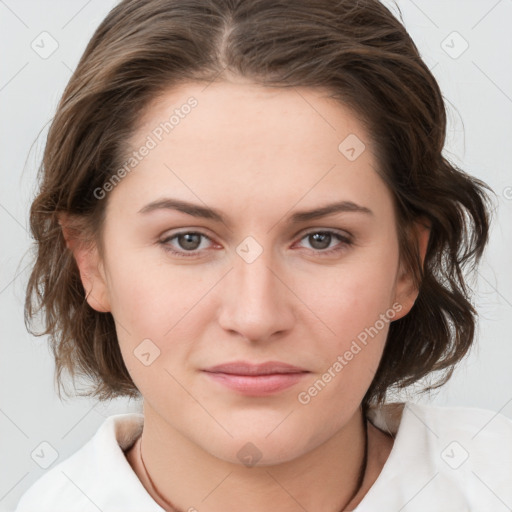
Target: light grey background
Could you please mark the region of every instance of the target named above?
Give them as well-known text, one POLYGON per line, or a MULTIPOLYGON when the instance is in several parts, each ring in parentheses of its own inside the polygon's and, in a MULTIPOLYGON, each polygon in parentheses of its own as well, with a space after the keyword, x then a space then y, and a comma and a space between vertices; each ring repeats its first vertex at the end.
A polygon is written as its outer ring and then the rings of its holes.
MULTIPOLYGON (((41 442, 50 443, 57 457, 50 468, 73 453, 85 443, 109 414, 140 409, 140 404, 121 400, 108 407, 83 398, 61 403, 55 393, 53 381, 54 364, 44 338, 31 337, 25 329, 23 318, 24 291, 28 275, 30 239, 27 226, 28 209, 35 190, 35 173, 40 160, 49 121, 53 115, 59 98, 91 35, 115 2, 111 0, 60 0, 28 1, 0 0, 0 33, 2 52, 0 67, 0 144, 1 152, 0 211, 1 246, 0 257, 0 320, 2 356, 0 360, 0 442, 2 457, 0 473, 0 510, 13 510, 22 492, 45 472, 30 454, 41 452, 41 442), (40 54, 52 51, 52 45, 59 44, 51 56, 40 54)), ((449 109, 449 122, 446 155, 459 166, 488 183, 498 194, 498 208, 487 253, 478 274, 476 304, 481 317, 477 346, 441 392, 430 398, 431 403, 489 408, 512 418, 512 338, 512 274, 509 268, 512 250, 512 43, 512 0, 397 0, 406 26, 439 83, 449 109)), ((45 445, 45 454, 52 454, 52 450, 45 445)))

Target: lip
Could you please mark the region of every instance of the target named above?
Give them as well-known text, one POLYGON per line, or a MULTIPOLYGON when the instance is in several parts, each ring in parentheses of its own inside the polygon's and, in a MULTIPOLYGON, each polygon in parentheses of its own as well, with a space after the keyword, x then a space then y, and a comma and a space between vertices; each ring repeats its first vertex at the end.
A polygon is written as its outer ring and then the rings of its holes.
POLYGON ((277 361, 270 361, 259 364, 254 364, 243 361, 232 362, 214 366, 203 370, 209 378, 218 383, 242 394, 252 396, 263 396, 279 392, 288 388, 299 382, 310 372, 304 369, 285 363, 277 361))

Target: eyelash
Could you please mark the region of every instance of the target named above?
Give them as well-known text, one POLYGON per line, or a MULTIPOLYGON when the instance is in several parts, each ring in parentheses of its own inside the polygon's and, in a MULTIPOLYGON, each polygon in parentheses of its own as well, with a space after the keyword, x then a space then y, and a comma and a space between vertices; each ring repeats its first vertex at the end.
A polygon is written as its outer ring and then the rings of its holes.
MULTIPOLYGON (((335 231, 329 230, 315 230, 304 234, 300 239, 300 241, 309 236, 316 234, 326 234, 331 235, 338 239, 341 243, 340 246, 330 249, 325 250, 315 249, 310 249, 314 252, 317 253, 321 256, 328 256, 340 252, 348 247, 352 246, 353 242, 350 236, 345 236, 335 231)), ((177 251, 171 248, 169 244, 170 241, 183 235, 190 234, 199 235, 209 240, 212 239, 203 233, 194 231, 182 231, 164 239, 159 242, 165 251, 170 253, 175 256, 185 258, 196 257, 200 251, 197 250, 193 251, 177 251)))

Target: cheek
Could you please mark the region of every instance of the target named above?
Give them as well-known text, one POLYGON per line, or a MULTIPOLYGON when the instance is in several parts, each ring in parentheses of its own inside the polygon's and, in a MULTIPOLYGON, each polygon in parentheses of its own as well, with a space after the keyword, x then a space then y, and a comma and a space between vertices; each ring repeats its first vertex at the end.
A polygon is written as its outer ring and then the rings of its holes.
POLYGON ((306 407, 308 414, 321 418, 327 427, 337 429, 347 410, 355 410, 372 382, 382 356, 390 325, 396 313, 390 298, 390 292, 393 286, 393 280, 389 272, 379 272, 374 268, 363 272, 348 272, 330 280, 325 293, 314 296, 315 303, 311 308, 330 330, 321 330, 327 334, 318 337, 318 327, 320 323, 312 317, 314 322, 310 327, 312 333, 311 338, 316 340, 316 353, 321 355, 322 364, 318 365, 319 371, 309 383, 299 391, 298 402, 306 407), (334 409, 339 414, 331 414, 334 409))
POLYGON ((148 385, 155 380, 170 378, 165 369, 171 370, 182 361, 188 360, 188 356, 194 345, 190 341, 199 338, 206 312, 202 300, 219 279, 214 275, 206 275, 201 279, 197 279, 197 268, 184 266, 171 268, 171 265, 164 263, 145 264, 140 253, 127 251, 130 257, 118 258, 110 273, 109 285, 112 314, 115 320, 118 339, 124 362, 138 388, 143 391, 139 385, 148 385), (147 358, 152 362, 146 367, 147 358))
MULTIPOLYGON (((172 268, 164 262, 144 261, 143 254, 132 253, 129 257, 117 260, 112 272, 109 286, 113 318, 121 324, 134 336, 162 338, 187 314, 208 290, 208 283, 192 274, 192 267, 187 267, 172 268)), ((184 321, 179 324, 180 328, 188 323, 184 321)))
MULTIPOLYGON (((315 293, 303 291, 310 300, 308 304, 316 316, 311 316, 314 325, 310 325, 312 339, 316 339, 317 344, 316 351, 321 357, 323 363, 321 373, 315 377, 320 380, 313 383, 313 388, 306 388, 302 403, 315 403, 314 410, 319 414, 323 414, 323 407, 328 409, 335 403, 342 411, 349 403, 356 407, 371 383, 379 364, 388 334, 390 324, 396 314, 393 304, 394 286, 398 254, 391 249, 387 251, 383 246, 381 251, 372 251, 337 268, 333 268, 321 278, 316 280, 315 293), (318 338, 318 328, 321 324, 323 335, 318 338)), ((324 417, 325 421, 337 421, 330 417, 324 417)))
POLYGON ((360 258, 344 265, 330 269, 323 276, 319 274, 312 287, 310 282, 304 284, 303 296, 308 297, 307 303, 317 315, 330 329, 332 335, 336 336, 341 344, 345 343, 347 339, 355 337, 363 330, 375 324, 381 314, 385 314, 392 308, 395 285, 395 276, 396 270, 395 259, 391 253, 389 258, 360 258))

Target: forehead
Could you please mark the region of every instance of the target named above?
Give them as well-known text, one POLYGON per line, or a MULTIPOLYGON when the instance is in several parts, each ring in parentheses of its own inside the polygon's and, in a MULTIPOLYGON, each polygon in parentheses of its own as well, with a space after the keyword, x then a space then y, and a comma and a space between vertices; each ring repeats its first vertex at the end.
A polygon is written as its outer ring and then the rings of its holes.
POLYGON ((258 149, 252 141, 266 141, 266 148, 286 146, 293 150, 304 148, 303 154, 310 146, 317 145, 320 137, 336 151, 340 141, 350 134, 357 135, 368 147, 372 142, 355 113, 348 107, 331 97, 331 92, 324 88, 292 87, 272 87, 243 82, 216 82, 211 84, 193 83, 183 84, 168 90, 152 100, 146 107, 139 121, 132 141, 135 146, 144 142, 144 137, 150 134, 159 141, 164 138, 177 144, 191 142, 191 136, 198 149, 228 142, 231 148, 240 149, 246 152, 258 149))
POLYGON ((287 88, 265 87, 250 83, 221 82, 208 84, 189 83, 170 89, 149 104, 140 119, 131 143, 132 151, 140 154, 132 171, 114 191, 115 196, 123 187, 137 205, 156 199, 155 195, 171 195, 186 200, 209 202, 227 201, 230 206, 250 210, 256 204, 288 209, 300 201, 302 207, 316 206, 319 201, 350 200, 360 203, 372 203, 383 193, 389 201, 389 193, 377 173, 372 143, 362 124, 350 109, 329 97, 329 90, 313 88, 287 88))

